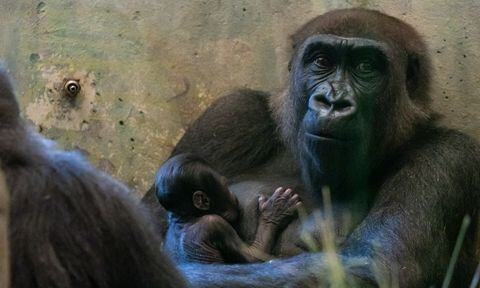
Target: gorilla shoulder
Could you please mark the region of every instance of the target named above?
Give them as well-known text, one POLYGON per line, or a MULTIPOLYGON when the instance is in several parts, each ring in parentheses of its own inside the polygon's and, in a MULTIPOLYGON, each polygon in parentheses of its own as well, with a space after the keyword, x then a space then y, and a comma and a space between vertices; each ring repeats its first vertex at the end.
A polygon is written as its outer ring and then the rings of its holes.
POLYGON ((242 89, 220 98, 206 110, 202 116, 194 122, 177 145, 172 155, 187 152, 191 152, 204 158, 226 177, 232 176, 262 164, 276 154, 282 146, 280 142, 275 123, 268 106, 269 94, 254 90, 242 89))

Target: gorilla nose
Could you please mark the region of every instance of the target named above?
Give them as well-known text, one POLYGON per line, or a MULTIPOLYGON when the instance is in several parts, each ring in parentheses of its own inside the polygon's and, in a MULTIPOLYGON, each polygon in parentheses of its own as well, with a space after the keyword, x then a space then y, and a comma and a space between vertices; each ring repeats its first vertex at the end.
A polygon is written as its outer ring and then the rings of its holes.
POLYGON ((328 97, 322 93, 318 93, 320 94, 315 94, 310 97, 308 107, 313 110, 324 115, 331 113, 334 113, 340 116, 345 116, 353 113, 355 109, 354 108, 354 103, 351 101, 342 97, 337 98, 333 99, 332 97, 328 97))

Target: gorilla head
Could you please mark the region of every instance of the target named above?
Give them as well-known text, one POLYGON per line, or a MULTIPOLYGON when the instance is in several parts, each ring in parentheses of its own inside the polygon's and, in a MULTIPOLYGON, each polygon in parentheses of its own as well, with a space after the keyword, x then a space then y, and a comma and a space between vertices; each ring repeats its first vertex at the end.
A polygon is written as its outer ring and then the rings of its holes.
POLYGON ((411 136, 416 126, 430 118, 429 73, 430 66, 423 40, 411 26, 394 18, 376 11, 357 9, 332 11, 314 19, 301 28, 292 38, 295 53, 292 59, 288 94, 273 100, 273 104, 283 137, 294 148, 302 162, 305 181, 312 187, 331 186, 334 196, 340 197, 344 193, 352 194, 351 189, 361 187, 379 163, 394 152, 396 148, 411 136))

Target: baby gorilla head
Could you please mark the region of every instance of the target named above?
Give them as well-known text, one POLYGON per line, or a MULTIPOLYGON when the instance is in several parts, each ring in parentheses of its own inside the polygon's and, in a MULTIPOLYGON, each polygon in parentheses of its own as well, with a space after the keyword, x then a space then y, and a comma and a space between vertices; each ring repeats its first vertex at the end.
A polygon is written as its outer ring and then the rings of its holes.
POLYGON ((158 171, 155 182, 155 192, 158 199, 161 204, 176 217, 185 220, 194 217, 199 217, 208 214, 217 214, 229 222, 232 223, 236 221, 239 214, 238 201, 236 197, 228 188, 226 178, 217 173, 204 159, 189 153, 175 156, 166 161, 158 171))

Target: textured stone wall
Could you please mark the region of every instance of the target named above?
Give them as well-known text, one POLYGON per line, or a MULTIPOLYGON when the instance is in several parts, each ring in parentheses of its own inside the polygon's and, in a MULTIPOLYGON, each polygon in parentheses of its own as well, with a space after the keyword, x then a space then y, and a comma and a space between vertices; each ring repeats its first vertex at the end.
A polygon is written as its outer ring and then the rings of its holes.
POLYGON ((480 139, 480 57, 480 2, 475 0, 467 1, 392 1, 250 0, 212 1, 184 0, 81 0, 3 0, 0 6, 0 53, 15 78, 24 116, 43 134, 58 141, 65 149, 82 149, 96 165, 143 193, 148 187, 158 166, 167 156, 186 128, 214 99, 235 88, 242 87, 274 91, 280 89, 286 76, 289 55, 288 36, 302 24, 315 16, 331 9, 358 6, 378 9, 411 23, 426 37, 432 52, 435 70, 434 85, 435 108, 445 116, 444 121, 480 139), (66 99, 60 94, 63 81, 68 78, 79 79, 83 89, 76 99, 66 99))

